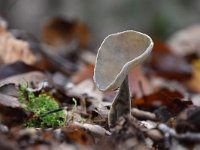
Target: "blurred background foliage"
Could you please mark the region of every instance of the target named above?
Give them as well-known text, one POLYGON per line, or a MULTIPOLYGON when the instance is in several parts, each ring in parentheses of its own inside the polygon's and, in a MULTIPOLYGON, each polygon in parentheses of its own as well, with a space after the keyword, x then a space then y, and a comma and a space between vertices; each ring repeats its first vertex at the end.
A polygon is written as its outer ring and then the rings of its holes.
POLYGON ((5 18, 8 22, 10 28, 16 28, 24 30, 29 32, 33 34, 39 38, 41 38, 41 32, 42 26, 47 19, 52 17, 59 16, 65 17, 67 18, 80 20, 88 26, 92 36, 92 47, 95 48, 99 46, 104 37, 111 33, 117 32, 130 29, 141 31, 151 35, 151 36, 160 40, 166 40, 171 34, 177 30, 187 26, 191 24, 198 23, 200 20, 199 13, 200 15, 200 1, 196 0, 160 0, 158 1, 144 0, 78 0, 0 0, 0 15, 5 18))

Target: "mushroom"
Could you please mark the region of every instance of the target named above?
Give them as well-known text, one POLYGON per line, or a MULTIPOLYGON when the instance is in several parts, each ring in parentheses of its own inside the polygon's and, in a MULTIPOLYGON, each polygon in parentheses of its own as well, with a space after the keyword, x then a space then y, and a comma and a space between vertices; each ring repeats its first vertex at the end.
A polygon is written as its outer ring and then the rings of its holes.
POLYGON ((151 38, 147 35, 136 31, 130 30, 113 34, 106 37, 98 50, 94 72, 94 81, 99 89, 102 91, 113 91, 119 88, 118 94, 116 96, 111 106, 110 112, 108 118, 108 122, 110 127, 114 126, 117 120, 122 116, 126 114, 130 114, 131 103, 130 99, 130 95, 128 81, 128 75, 129 71, 137 65, 141 63, 149 56, 153 46, 153 42, 151 38))

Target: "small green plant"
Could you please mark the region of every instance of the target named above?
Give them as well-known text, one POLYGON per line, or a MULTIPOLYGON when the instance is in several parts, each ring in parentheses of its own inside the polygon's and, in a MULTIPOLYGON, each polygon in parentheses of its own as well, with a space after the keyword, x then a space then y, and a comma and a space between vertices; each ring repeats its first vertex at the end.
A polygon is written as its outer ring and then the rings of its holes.
POLYGON ((77 107, 77 102, 75 98, 72 99, 72 100, 74 103, 74 105, 71 111, 71 113, 68 118, 67 121, 68 124, 72 119, 73 121, 74 115, 74 113, 77 107))
POLYGON ((25 109, 34 112, 35 116, 31 119, 25 123, 27 127, 42 127, 40 128, 53 127, 64 126, 66 121, 66 116, 64 110, 48 114, 45 113, 49 113, 47 112, 54 110, 59 109, 59 105, 58 104, 52 96, 47 93, 42 93, 37 96, 32 92, 28 91, 27 90, 28 84, 23 84, 25 85, 21 85, 19 89, 19 101, 25 104, 25 109))

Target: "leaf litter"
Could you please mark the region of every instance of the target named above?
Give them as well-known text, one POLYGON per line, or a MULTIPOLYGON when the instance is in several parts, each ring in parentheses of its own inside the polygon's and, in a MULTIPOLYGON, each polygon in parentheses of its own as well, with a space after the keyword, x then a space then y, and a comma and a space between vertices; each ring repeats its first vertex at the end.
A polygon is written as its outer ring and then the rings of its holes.
POLYGON ((193 31, 198 30, 197 26, 193 26, 179 32, 170 38, 166 44, 156 40, 152 55, 147 62, 134 69, 130 72, 131 110, 131 115, 125 115, 118 120, 114 127, 110 128, 108 125, 108 115, 114 96, 115 98, 116 92, 105 93, 98 90, 93 81, 93 74, 95 54, 89 48, 90 40, 91 36, 87 26, 83 22, 61 18, 51 18, 43 27, 43 41, 33 40, 32 36, 24 31, 17 30, 18 32, 9 31, 5 25, 1 23, 0 32, 0 54, 1 52, 0 62, 0 149, 5 150, 31 149, 35 150, 39 149, 43 150, 48 149, 90 150, 95 149, 134 149, 149 150, 178 149, 182 150, 189 149, 198 149, 200 146, 200 130, 199 119, 200 109, 198 104, 200 100, 199 89, 199 52, 188 46, 183 48, 181 44, 180 34, 186 34, 192 37, 193 40, 186 39, 188 45, 193 45, 198 46, 198 43, 191 43, 199 40, 199 36, 193 31), (56 107, 48 109, 45 108, 40 115, 48 116, 56 114, 63 111, 65 122, 64 124, 48 124, 53 120, 48 120, 43 126, 39 126, 41 119, 37 120, 36 125, 27 128, 27 122, 36 117, 38 112, 32 108, 27 110, 28 96, 31 96, 25 93, 23 97, 27 102, 20 101, 20 86, 25 84, 29 85, 24 89, 34 94, 34 100, 37 101, 41 100, 47 102, 42 106, 36 105, 39 108, 50 104, 45 100, 52 98, 56 107), (191 49, 192 54, 187 52, 191 49))

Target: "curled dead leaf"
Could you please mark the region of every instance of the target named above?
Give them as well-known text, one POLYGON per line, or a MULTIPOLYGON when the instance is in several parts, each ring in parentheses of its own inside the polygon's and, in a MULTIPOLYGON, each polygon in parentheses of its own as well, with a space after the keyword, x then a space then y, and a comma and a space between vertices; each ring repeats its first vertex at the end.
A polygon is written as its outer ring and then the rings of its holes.
POLYGON ((50 84, 51 82, 47 76, 43 73, 38 71, 34 71, 32 72, 26 73, 22 74, 24 73, 21 74, 9 77, 2 80, 0 80, 0 86, 1 86, 11 83, 16 85, 17 86, 21 84, 28 83, 30 85, 36 86, 37 88, 37 84, 39 84, 41 82, 45 81, 49 81, 50 84))
POLYGON ((47 44, 58 47, 68 44, 74 40, 78 40, 78 45, 81 47, 86 47, 88 44, 90 40, 90 35, 87 26, 81 22, 73 20, 69 20, 59 17, 55 17, 46 22, 43 28, 43 33, 42 31, 43 37, 43 39, 47 44))
POLYGON ((71 79, 73 83, 77 84, 84 80, 89 79, 93 79, 94 69, 94 64, 89 64, 84 66, 79 70, 79 71, 72 76, 72 79, 71 79))
POLYGON ((1 30, 0 35, 0 59, 3 64, 6 64, 15 62, 20 60, 23 61, 28 64, 35 64, 37 59, 31 50, 28 43, 25 41, 17 39, 9 32, 6 30, 1 30))
POLYGON ((20 125, 27 119, 32 115, 32 113, 25 110, 24 110, 23 106, 19 101, 18 103, 18 99, 14 97, 2 94, 0 94, 0 122, 8 126, 13 126, 20 125))

